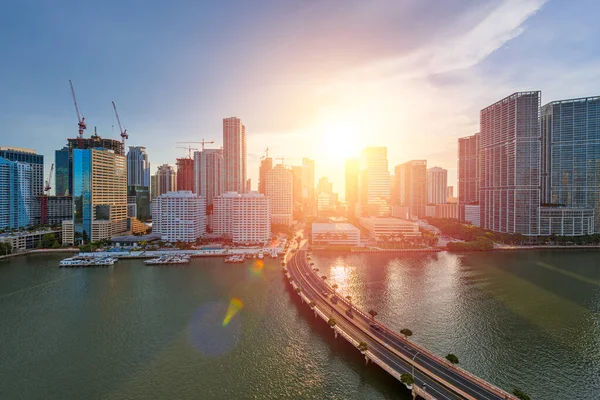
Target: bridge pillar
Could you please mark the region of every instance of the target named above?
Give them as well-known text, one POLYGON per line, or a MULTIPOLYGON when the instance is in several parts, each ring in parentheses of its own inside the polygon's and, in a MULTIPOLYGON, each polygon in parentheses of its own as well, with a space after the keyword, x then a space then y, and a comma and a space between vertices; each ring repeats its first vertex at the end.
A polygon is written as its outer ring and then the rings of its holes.
POLYGON ((415 390, 410 391, 412 392, 412 396, 413 400, 416 400, 417 396, 417 394, 415 390))
POLYGON ((367 355, 365 353, 365 364, 367 365, 369 363, 369 359, 367 355))
POLYGON ((337 340, 338 334, 337 329, 336 331, 334 327, 334 336, 337 340))

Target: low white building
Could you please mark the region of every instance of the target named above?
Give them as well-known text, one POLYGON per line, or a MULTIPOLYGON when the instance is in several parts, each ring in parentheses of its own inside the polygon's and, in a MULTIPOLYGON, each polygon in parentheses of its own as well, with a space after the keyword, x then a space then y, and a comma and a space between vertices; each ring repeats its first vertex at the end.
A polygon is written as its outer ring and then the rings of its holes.
POLYGON ((360 245, 360 229, 349 223, 338 223, 331 222, 327 223, 312 223, 312 244, 318 245, 321 244, 337 245, 356 246, 360 245))
POLYGON ((480 227, 480 205, 472 205, 466 204, 464 205, 465 209, 465 221, 476 227, 480 227))
POLYGON ((161 235, 162 240, 170 242, 175 242, 179 241, 188 242, 194 242, 198 238, 204 235, 206 230, 206 206, 205 199, 191 192, 187 191, 168 192, 154 199, 152 204, 153 232, 161 235))
POLYGON ((269 240, 271 236, 270 224, 271 226, 270 199, 255 191, 244 194, 239 194, 236 192, 227 192, 213 199, 213 232, 215 235, 230 236, 233 242, 247 244, 263 243, 269 240))
POLYGON ((405 237, 420 237, 421 235, 418 224, 413 222, 397 218, 381 217, 363 217, 359 219, 360 225, 369 232, 369 236, 373 239, 377 241, 381 240, 385 236, 389 237, 391 235, 401 235, 405 237))

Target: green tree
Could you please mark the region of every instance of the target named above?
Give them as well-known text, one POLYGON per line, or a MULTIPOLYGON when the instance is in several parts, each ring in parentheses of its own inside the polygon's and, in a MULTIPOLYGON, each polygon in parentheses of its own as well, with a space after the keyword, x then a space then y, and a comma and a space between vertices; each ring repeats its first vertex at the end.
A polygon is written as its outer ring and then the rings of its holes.
POLYGON ((337 323, 335 319, 333 318, 329 318, 328 322, 329 326, 333 328, 336 324, 337 323))
POLYGON ((36 245, 36 249, 40 249, 44 248, 44 245, 42 240, 39 240, 36 245))
POLYGON ((517 388, 516 387, 513 391, 513 394, 517 397, 522 400, 531 400, 531 398, 528 394, 521 390, 517 388))
POLYGON ((412 375, 410 374, 404 373, 406 374, 401 374, 401 375, 400 379, 402 383, 408 386, 412 386, 414 383, 414 379, 412 375))
POLYGON ((403 328, 400 332, 402 334, 406 337, 412 336, 413 334, 413 332, 411 330, 407 328, 403 328))
POLYGON ((362 341, 361 341, 357 347, 359 351, 363 354, 367 351, 368 351, 368 346, 366 342, 362 341))
POLYGON ((53 244, 55 240, 55 235, 52 233, 47 233, 42 236, 42 241, 44 249, 45 248, 50 248, 53 244))
POLYGON ((54 249, 57 249, 61 247, 61 244, 56 240, 55 240, 51 247, 54 249))
POLYGON ((376 311, 371 309, 371 310, 368 311, 368 315, 369 313, 374 321, 375 316, 379 315, 378 314, 376 311))
POLYGON ((454 364, 458 364, 459 362, 459 360, 457 356, 451 353, 445 357, 450 363, 454 364))

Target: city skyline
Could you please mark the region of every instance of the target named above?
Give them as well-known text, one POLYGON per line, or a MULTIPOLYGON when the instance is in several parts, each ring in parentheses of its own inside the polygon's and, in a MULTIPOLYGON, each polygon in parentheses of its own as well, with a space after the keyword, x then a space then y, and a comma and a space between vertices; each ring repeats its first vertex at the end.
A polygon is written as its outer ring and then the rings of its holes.
POLYGON ((15 22, 7 23, 8 37, 22 37, 18 45, 0 39, 13 63, 0 67, 2 87, 11 95, 2 100, 2 115, 6 131, 19 133, 5 138, 4 146, 33 147, 44 156, 47 172, 52 161, 50 155, 64 144, 64 137, 75 137, 77 127, 67 81, 73 79, 89 134, 94 125, 102 137, 118 139, 119 131, 109 102, 115 99, 130 137, 128 145, 146 146, 152 165, 171 164, 186 153, 176 148, 175 141, 207 139, 219 143, 221 118, 234 114, 243 120, 248 132, 248 175, 257 189, 259 158, 267 145, 275 157, 291 158, 299 154, 315 160, 315 176, 328 176, 344 199, 343 158, 358 157, 363 147, 387 145, 391 166, 415 159, 425 159, 448 170, 448 184, 456 185, 456 139, 478 132, 478 110, 511 92, 543 89, 543 104, 555 100, 591 96, 600 79, 595 74, 599 62, 593 14, 598 5, 588 0, 565 3, 555 1, 529 0, 490 2, 448 2, 431 13, 432 3, 418 2, 345 3, 343 10, 332 3, 317 6, 306 3, 281 4, 269 2, 251 8, 240 2, 234 17, 227 12, 230 6, 183 3, 165 9, 158 5, 141 10, 132 6, 119 6, 120 13, 113 14, 114 5, 81 6, 61 11, 61 19, 77 21, 85 15, 86 25, 58 24, 55 10, 42 4, 35 14, 24 5, 10 5, 15 22), (232 17, 239 26, 220 35, 218 22, 232 17), (31 66, 43 58, 48 64, 44 74, 31 74, 31 66), (292 21, 301 14, 312 29, 292 21), (227 62, 231 54, 239 54, 245 62, 227 62), (341 30, 338 25, 356 25, 356 31, 341 30), (334 157, 326 150, 338 143, 334 157), (210 63, 201 54, 210 54, 210 63), (79 57, 67 57, 75 51, 79 57))

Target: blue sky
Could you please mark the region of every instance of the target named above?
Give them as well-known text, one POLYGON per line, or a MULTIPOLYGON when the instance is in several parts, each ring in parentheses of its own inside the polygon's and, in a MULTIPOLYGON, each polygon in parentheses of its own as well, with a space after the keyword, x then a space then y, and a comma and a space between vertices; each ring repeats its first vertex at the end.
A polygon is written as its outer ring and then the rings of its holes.
POLYGON ((73 79, 81 110, 88 123, 88 136, 96 125, 101 136, 118 138, 111 101, 115 101, 130 136, 129 145, 146 145, 154 168, 186 153, 174 142, 205 139, 221 144, 221 119, 233 115, 240 117, 248 128, 248 172, 256 188, 259 156, 268 145, 271 155, 287 157, 288 163, 297 163, 296 156, 316 158, 317 177, 329 175, 336 191, 343 193, 343 159, 357 153, 366 145, 387 145, 390 167, 411 159, 428 159, 428 165, 449 168, 451 185, 456 179, 456 138, 477 132, 479 110, 514 91, 543 90, 543 101, 600 95, 600 30, 596 15, 600 15, 600 3, 593 0, 464 0, 300 1, 225 1, 213 2, 181 1, 171 2, 145 1, 21 1, 0 5, 0 145, 30 147, 45 155, 47 167, 53 162, 53 152, 77 134, 77 123, 67 80, 73 79))

